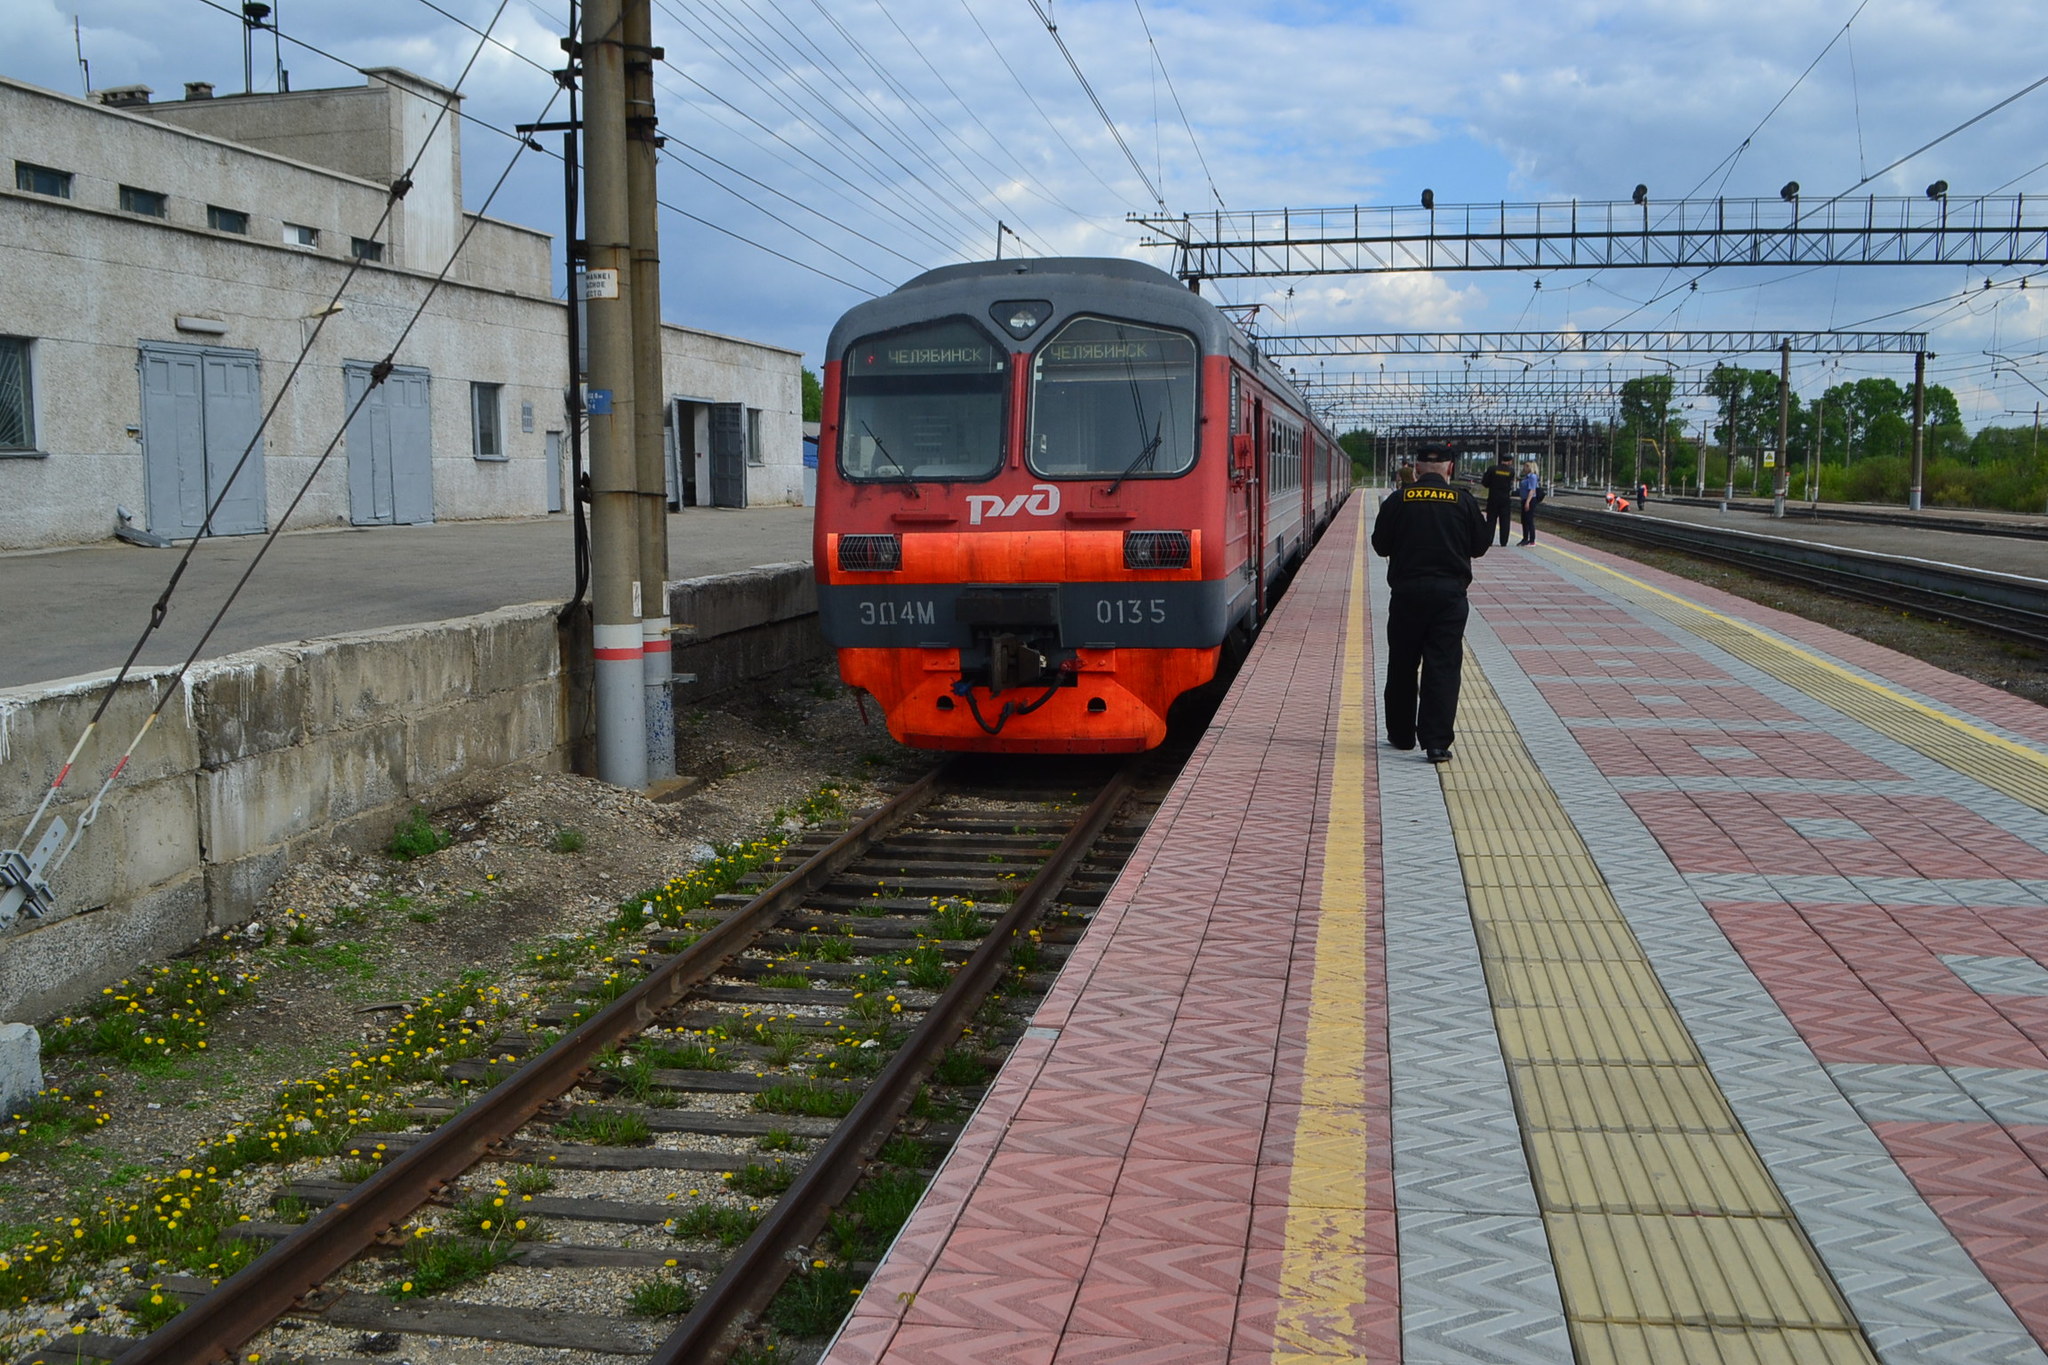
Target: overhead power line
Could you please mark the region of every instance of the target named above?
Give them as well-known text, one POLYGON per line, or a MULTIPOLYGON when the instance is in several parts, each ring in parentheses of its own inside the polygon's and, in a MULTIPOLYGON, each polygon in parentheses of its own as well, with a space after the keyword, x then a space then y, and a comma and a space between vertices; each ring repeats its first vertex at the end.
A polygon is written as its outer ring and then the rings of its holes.
POLYGON ((1031 7, 1038 16, 1106 127, 1161 213, 1168 213, 1166 201, 1119 130, 1060 33, 1051 13, 1040 0, 1027 0, 1031 7))

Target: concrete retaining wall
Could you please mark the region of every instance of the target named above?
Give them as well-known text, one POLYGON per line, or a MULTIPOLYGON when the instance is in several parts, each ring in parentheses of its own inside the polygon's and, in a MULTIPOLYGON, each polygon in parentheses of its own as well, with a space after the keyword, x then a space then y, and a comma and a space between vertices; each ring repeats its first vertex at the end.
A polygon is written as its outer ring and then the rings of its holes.
MULTIPOLYGON (((377 848, 412 804, 429 805, 455 780, 504 771, 573 768, 590 747, 588 620, 558 628, 555 604, 532 604, 449 621, 385 629, 242 653, 196 666, 140 748, 56 882, 58 913, 0 932, 0 1020, 46 1017, 152 959, 182 950, 248 916, 295 856, 333 842, 377 848)), ((785 565, 671 585, 672 619, 697 626, 675 665, 701 680, 677 691, 687 701, 822 654, 808 565, 785 565)), ((0 690, 0 840, 15 841, 99 700, 103 681, 83 678, 45 687, 0 690)), ((155 669, 124 682, 74 772, 55 812, 75 829, 95 789, 159 696, 169 671, 155 669)))

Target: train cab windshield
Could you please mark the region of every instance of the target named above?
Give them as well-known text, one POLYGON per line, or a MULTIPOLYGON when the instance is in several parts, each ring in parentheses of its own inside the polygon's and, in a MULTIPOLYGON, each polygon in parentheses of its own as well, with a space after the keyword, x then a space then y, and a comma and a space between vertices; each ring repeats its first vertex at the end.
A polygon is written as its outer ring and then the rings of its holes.
POLYGON ((840 470, 850 479, 884 481, 979 480, 995 475, 1003 463, 1009 352, 969 319, 958 318, 858 339, 847 351, 842 368, 843 418, 839 447, 840 470))
POLYGON ((1196 348, 1192 339, 1180 333, 1104 318, 1082 317, 1070 321, 1036 351, 1034 362, 1030 462, 1033 472, 1048 477, 1121 479, 1183 473, 1193 464, 1196 446, 1196 348))

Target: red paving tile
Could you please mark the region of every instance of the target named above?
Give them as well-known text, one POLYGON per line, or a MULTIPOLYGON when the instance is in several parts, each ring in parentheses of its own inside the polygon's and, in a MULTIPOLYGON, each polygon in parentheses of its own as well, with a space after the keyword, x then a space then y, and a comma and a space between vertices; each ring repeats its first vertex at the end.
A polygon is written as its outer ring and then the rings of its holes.
POLYGON ((1224 1346, 1182 1342, 1144 1341, 1133 1337, 1086 1334, 1070 1330, 1062 1339, 1053 1365, 1228 1365, 1228 1351, 1224 1346))
POLYGON ((918 1326, 983 1328, 999 1331, 1061 1331, 1075 1302, 1076 1286, 1066 1277, 1032 1277, 947 1270, 943 1256, 938 1267, 926 1276, 922 1288, 904 1316, 905 1328, 918 1326))
POLYGON ((942 1327, 907 1323, 897 1330, 884 1358, 894 1365, 1051 1365, 1059 1339, 1057 1333, 1041 1331, 994 1331, 977 1328, 942 1327))

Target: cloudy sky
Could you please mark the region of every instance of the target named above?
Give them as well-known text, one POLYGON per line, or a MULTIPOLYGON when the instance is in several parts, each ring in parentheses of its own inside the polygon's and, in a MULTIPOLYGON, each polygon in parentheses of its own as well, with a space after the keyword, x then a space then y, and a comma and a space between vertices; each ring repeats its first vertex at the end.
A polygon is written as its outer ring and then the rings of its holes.
MULTIPOLYGON (((1639 182, 1656 197, 1770 197, 1796 179, 1809 203, 1839 193, 2048 75, 2048 30, 2005 0, 1786 0, 1770 6, 1670 0, 655 0, 658 100, 671 155, 662 165, 664 289, 669 320, 801 348, 813 366, 836 315, 930 266, 994 254, 999 220, 1014 230, 1004 254, 1115 254, 1171 265, 1127 214, 1232 210, 1414 204, 1426 186, 1439 204, 1625 200, 1639 182)), ((1947 267, 1724 270, 1679 276, 1655 269, 1261 279, 1211 284, 1212 299, 1261 305, 1268 332, 1575 328, 1864 328, 1931 331, 1930 377, 1956 389, 1971 424, 2009 420, 2048 394, 2043 277, 2022 290, 2026 270, 1947 267)), ((463 162, 475 209, 517 146, 499 131, 542 114, 567 17, 562 4, 523 0, 275 0, 293 89, 360 83, 354 68, 394 65, 452 84, 469 62, 463 162)), ((3 0, 10 15, 0 72, 79 94, 74 17, 95 88, 141 82, 172 98, 189 79, 242 89, 242 32, 232 6, 197 0, 3 0)), ((1916 195, 1941 178, 1956 196, 2048 192, 2048 85, 1863 184, 1858 194, 1916 195)), ((526 152, 490 212, 538 227, 559 228, 560 163, 526 152)), ((1866 373, 1910 379, 1909 357, 1794 361, 1801 391, 1866 373)), ((267 41, 256 84, 270 83, 267 41)))

